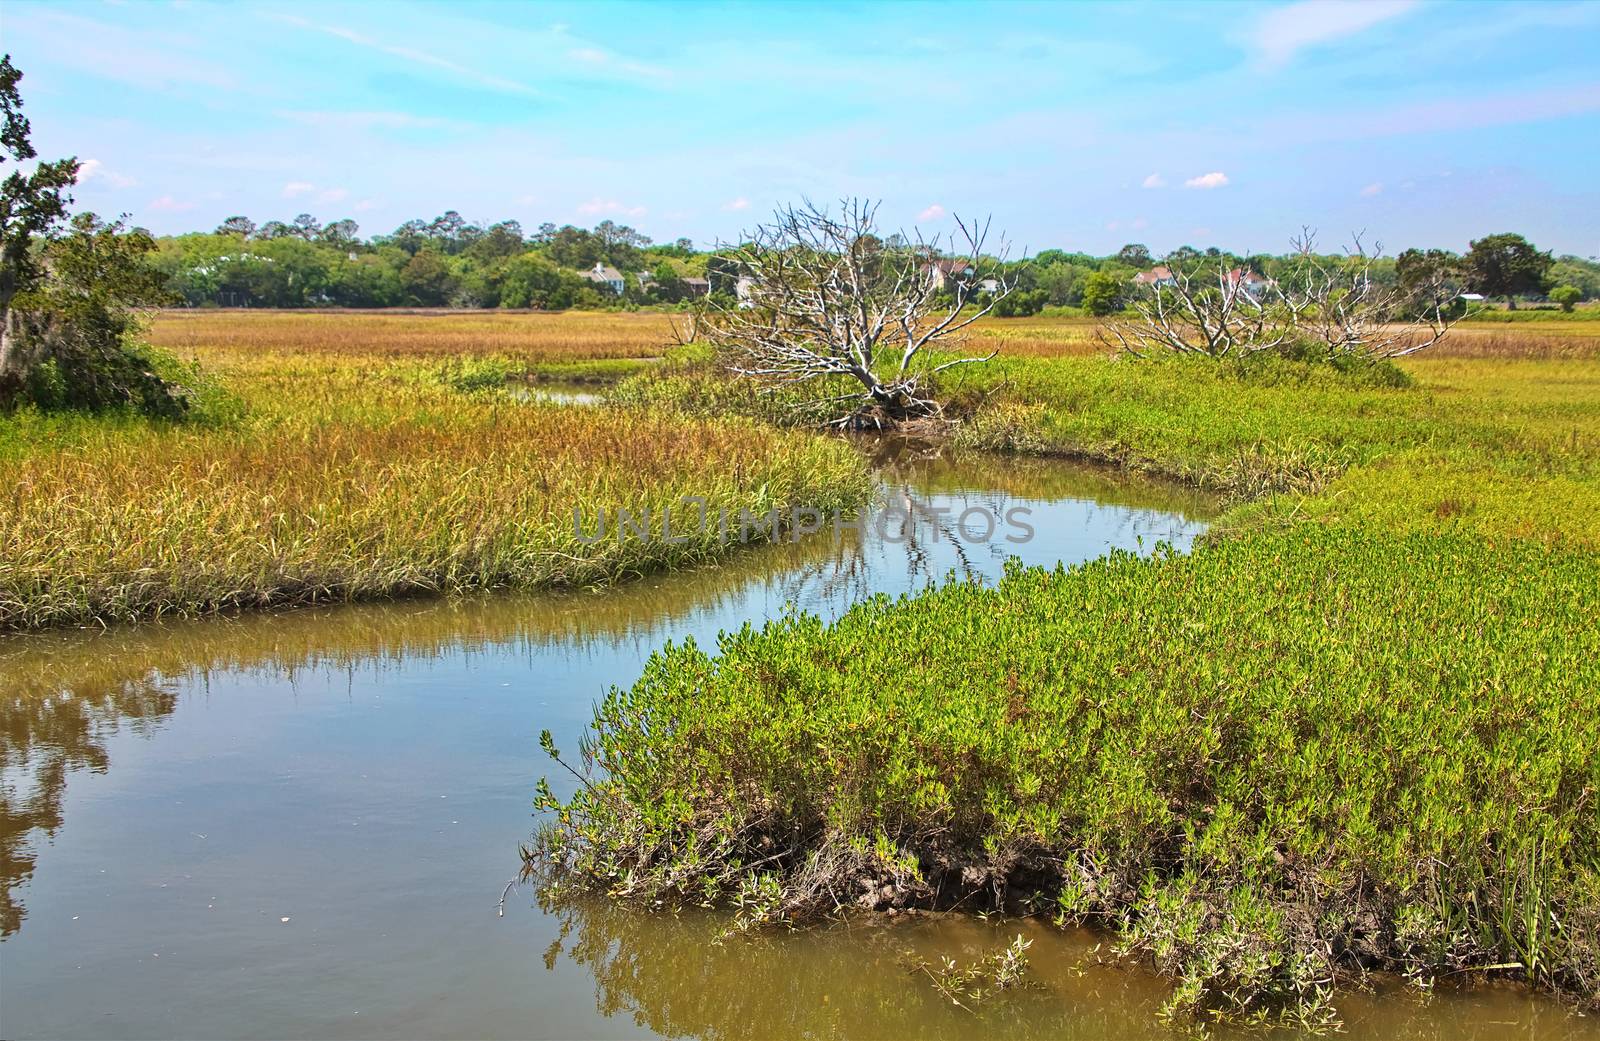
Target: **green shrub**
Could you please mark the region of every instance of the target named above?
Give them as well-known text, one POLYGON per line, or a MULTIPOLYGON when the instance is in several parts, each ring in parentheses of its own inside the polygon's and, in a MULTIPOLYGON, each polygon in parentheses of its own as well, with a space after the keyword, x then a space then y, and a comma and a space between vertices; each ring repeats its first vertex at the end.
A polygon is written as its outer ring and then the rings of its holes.
POLYGON ((1385 537, 1307 527, 1223 541, 1191 556, 1122 554, 1056 571, 1012 567, 996 589, 958 582, 912 597, 864 601, 832 625, 802 614, 721 636, 715 656, 688 642, 658 651, 632 689, 614 689, 596 711, 583 786, 564 802, 542 785, 541 806, 555 813, 532 856, 548 870, 575 871, 623 899, 726 904, 761 890, 760 916, 792 919, 849 905, 1045 909, 1109 924, 1180 983, 1181 1007, 1315 1016, 1335 973, 1373 962, 1418 974, 1498 965, 1593 1000, 1600 977, 1600 828, 1600 628, 1592 623, 1600 553, 1444 535, 1385 537))
POLYGON ((1560 305, 1563 312, 1572 313, 1576 305, 1582 298, 1582 291, 1573 285, 1562 285, 1550 290, 1549 297, 1551 301, 1560 305))

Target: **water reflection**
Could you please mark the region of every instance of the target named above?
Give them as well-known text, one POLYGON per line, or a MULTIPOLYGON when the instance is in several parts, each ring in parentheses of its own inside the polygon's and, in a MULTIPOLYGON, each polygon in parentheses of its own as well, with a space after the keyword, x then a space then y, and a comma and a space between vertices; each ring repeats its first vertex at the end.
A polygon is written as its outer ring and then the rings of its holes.
POLYGON ((27 912, 12 894, 32 873, 36 858, 29 836, 53 836, 62 823, 62 801, 69 772, 80 770, 105 772, 110 764, 104 744, 107 733, 125 726, 139 731, 156 726, 176 709, 177 693, 143 669, 135 675, 97 681, 86 677, 65 687, 40 690, 38 680, 6 690, 0 717, 0 875, 6 884, 0 894, 0 937, 19 930, 27 912))
POLYGON ((1120 484, 1090 470, 1055 464, 936 458, 898 446, 882 460, 882 495, 956 511, 973 504, 1031 506, 1039 536, 1027 546, 959 546, 946 539, 890 544, 869 530, 746 551, 717 568, 654 576, 607 590, 393 602, 122 628, 0 636, 0 921, 6 1036, 461 1034, 615 1034, 593 1011, 565 1010, 559 986, 525 992, 526 927, 543 950, 556 926, 541 916, 514 926, 492 917, 492 905, 529 830, 528 795, 545 766, 533 738, 546 725, 570 744, 607 685, 632 682, 646 654, 669 638, 714 641, 718 631, 777 616, 790 604, 831 618, 867 594, 908 592, 952 572, 992 579, 1009 549, 1035 564, 1080 559, 1165 538, 1184 545, 1204 527, 1205 502, 1183 491, 1120 484), (470 1009, 439 1020, 423 997, 442 979, 478 994, 470 1009))
MULTIPOLYGON (((727 919, 705 913, 651 914, 581 898, 565 898, 544 908, 559 921, 559 933, 544 953, 544 969, 554 973, 565 959, 593 978, 595 1007, 606 1018, 624 1016, 654 1035, 731 1041, 756 1036, 823 1038, 1010 1038, 1095 1039, 1125 1037, 1194 1038, 1195 1030, 1163 1028, 1158 1011, 1171 992, 1157 977, 1114 959, 1093 933, 1055 928, 1037 920, 983 920, 962 914, 863 919, 792 933, 762 933, 719 940, 727 919), (966 965, 1020 935, 1031 941, 1026 986, 964 1009, 953 1005, 911 969, 912 957, 937 964, 945 956, 966 965)), ((1345 1025, 1340 1037, 1381 1041, 1502 1038, 1513 1032, 1547 1041, 1593 1039, 1597 1025, 1516 985, 1423 993, 1385 977, 1365 991, 1347 992, 1338 1003, 1345 1025)), ((1211 1035, 1260 1041, 1260 1030, 1212 1028, 1211 1035)))

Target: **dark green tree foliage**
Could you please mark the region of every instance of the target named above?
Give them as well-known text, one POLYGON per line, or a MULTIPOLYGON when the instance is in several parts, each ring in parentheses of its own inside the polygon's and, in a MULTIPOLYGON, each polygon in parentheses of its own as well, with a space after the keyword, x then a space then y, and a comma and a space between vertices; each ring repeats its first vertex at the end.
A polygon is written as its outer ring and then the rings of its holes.
MULTIPOLYGON (((136 343, 139 309, 167 302, 163 276, 146 262, 156 245, 148 233, 82 213, 66 224, 67 190, 77 177, 78 163, 70 158, 38 164, 29 176, 12 170, 0 188, 0 216, 3 220, 3 241, 0 245, 0 409, 29 404, 47 408, 96 409, 128 404, 150 414, 178 415, 188 407, 183 390, 157 373, 154 357, 136 343)), ((36 157, 17 86, 22 76, 7 56, 0 61, 3 161, 16 163, 36 157)))
POLYGON ((1505 298, 1509 308, 1515 309, 1517 295, 1542 294, 1546 288, 1546 276, 1553 263, 1551 253, 1539 251, 1521 235, 1502 232, 1472 242, 1469 251, 1463 259, 1468 281, 1474 290, 1488 296, 1505 298))
POLYGON ((1098 316, 1110 315, 1120 309, 1124 301, 1127 285, 1118 275, 1110 271, 1096 271, 1085 280, 1082 296, 1083 307, 1091 314, 1098 316))

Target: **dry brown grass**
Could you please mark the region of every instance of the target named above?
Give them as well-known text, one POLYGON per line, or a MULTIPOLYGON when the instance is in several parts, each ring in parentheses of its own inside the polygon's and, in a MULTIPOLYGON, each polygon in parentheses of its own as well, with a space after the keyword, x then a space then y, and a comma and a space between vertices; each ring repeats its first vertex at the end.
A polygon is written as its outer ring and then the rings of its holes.
MULTIPOLYGON (((1582 359, 1600 357, 1600 323, 1589 321, 1552 321, 1514 325, 1503 323, 1474 323, 1469 321, 1456 326, 1440 344, 1428 352, 1430 356, 1491 358, 1582 359)), ((1093 318, 1039 316, 1016 319, 991 319, 974 328, 969 346, 982 350, 999 349, 1003 355, 1018 357, 1077 357, 1111 353, 1098 337, 1099 320, 1093 318)))
MULTIPOLYGON (((221 368, 250 367, 251 360, 279 361, 272 355, 339 358, 366 356, 385 361, 445 359, 467 356, 494 357, 532 364, 657 357, 674 342, 671 315, 573 312, 555 313, 470 311, 170 311, 157 316, 149 333, 153 343, 221 368)), ((1429 355, 1454 357, 1576 359, 1600 357, 1600 323, 1552 321, 1517 325, 1464 322, 1429 355)), ((1073 316, 1036 316, 1027 318, 986 320, 971 331, 967 348, 979 352, 996 349, 1010 357, 1081 357, 1111 353, 1098 337, 1099 320, 1073 316)))
POLYGON ((442 358, 463 355, 488 355, 535 362, 657 357, 672 342, 671 317, 663 314, 596 313, 575 312, 553 313, 474 311, 205 311, 165 311, 153 321, 149 337, 154 344, 186 356, 198 353, 226 355, 233 352, 368 355, 397 359, 442 358))

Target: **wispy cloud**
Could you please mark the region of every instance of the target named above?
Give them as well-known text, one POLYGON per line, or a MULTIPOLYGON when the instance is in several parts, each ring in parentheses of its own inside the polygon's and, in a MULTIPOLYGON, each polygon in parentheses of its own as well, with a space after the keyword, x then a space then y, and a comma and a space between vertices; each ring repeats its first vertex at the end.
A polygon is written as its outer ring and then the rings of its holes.
POLYGON ((1166 186, 1166 181, 1160 173, 1152 173, 1142 180, 1142 187, 1148 189, 1157 189, 1166 186))
POLYGON ((1262 64, 1270 68, 1280 68, 1291 62, 1300 50, 1355 35, 1375 25, 1405 14, 1417 6, 1417 0, 1301 0, 1269 11, 1257 25, 1252 43, 1262 64))
POLYGON ((280 118, 308 126, 338 130, 402 129, 435 128, 452 125, 453 121, 435 117, 427 117, 399 111, 332 111, 310 110, 278 110, 275 114, 280 118))
POLYGON ((741 211, 748 210, 751 205, 749 199, 743 196, 740 196, 724 204, 721 208, 724 211, 741 211))
POLYGON ((623 58, 598 48, 584 47, 575 49, 569 52, 569 57, 584 64, 610 71, 623 74, 632 79, 659 82, 667 80, 672 75, 669 69, 623 58))
POLYGON ((1184 183, 1185 188, 1207 190, 1220 188, 1230 184, 1229 178, 1223 171, 1215 171, 1187 179, 1184 183))
POLYGON ((127 188, 138 184, 134 179, 107 168, 99 159, 90 158, 80 163, 76 181, 78 185, 92 183, 115 189, 127 188))
POLYGON ((61 42, 61 46, 51 49, 52 58, 88 75, 146 89, 170 91, 175 88, 202 87, 218 91, 233 91, 240 86, 233 70, 180 33, 139 30, 35 5, 7 4, 6 9, 6 35, 30 33, 61 42))
POLYGON ((529 85, 511 79, 483 72, 437 55, 410 47, 392 44, 341 26, 317 23, 295 15, 281 14, 270 16, 281 22, 299 28, 313 30, 345 41, 356 46, 390 55, 411 63, 438 69, 492 90, 509 93, 537 96, 541 93, 529 85))
POLYGON ((927 207, 917 215, 917 221, 929 222, 942 219, 946 214, 946 210, 940 205, 935 203, 927 207))
POLYGON ((298 181, 291 181, 284 185, 280 194, 284 199, 291 199, 311 194, 316 190, 316 186, 310 182, 298 181))
POLYGON ((146 209, 157 212, 179 212, 193 209, 195 204, 191 202, 178 200, 171 195, 163 195, 148 203, 146 209))
POLYGON ((1374 182, 1363 187, 1359 193, 1364 197, 1371 197, 1379 194, 1384 190, 1384 185, 1380 182, 1374 182))
POLYGON ((576 209, 578 213, 585 216, 616 215, 631 217, 642 217, 648 212, 645 206, 631 206, 621 203, 614 199, 604 200, 597 197, 579 205, 576 209))
POLYGON ((341 188, 330 188, 320 192, 317 197, 317 201, 321 203, 334 203, 342 201, 348 197, 350 193, 347 189, 341 188))
POLYGON ((1564 86, 1453 98, 1409 104, 1387 104, 1363 110, 1345 109, 1335 113, 1295 112, 1257 124, 1260 132, 1273 139, 1299 143, 1472 130, 1585 115, 1600 111, 1600 80, 1564 86))

